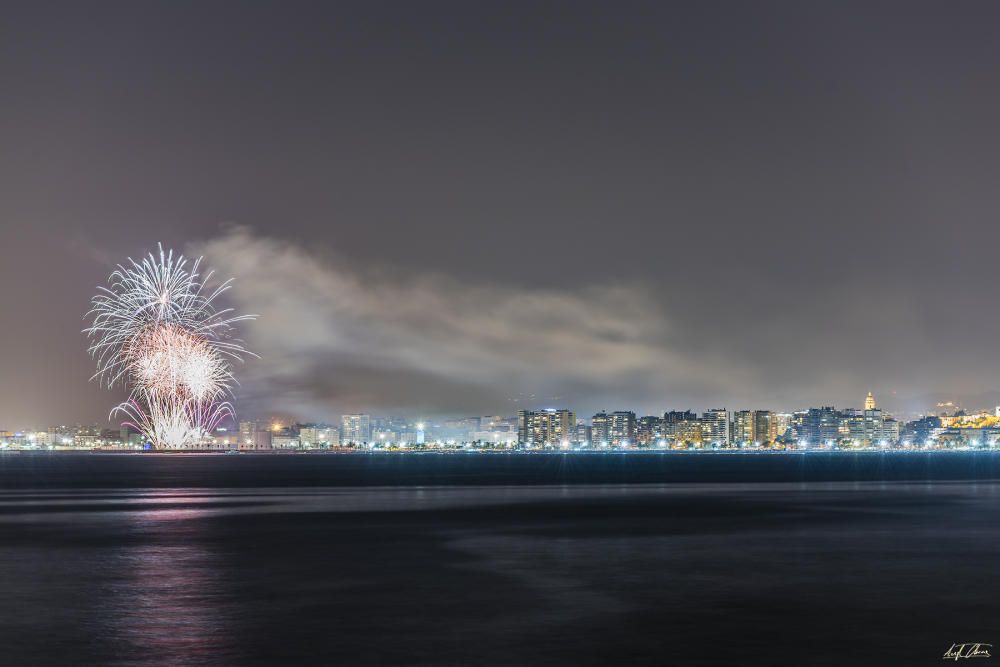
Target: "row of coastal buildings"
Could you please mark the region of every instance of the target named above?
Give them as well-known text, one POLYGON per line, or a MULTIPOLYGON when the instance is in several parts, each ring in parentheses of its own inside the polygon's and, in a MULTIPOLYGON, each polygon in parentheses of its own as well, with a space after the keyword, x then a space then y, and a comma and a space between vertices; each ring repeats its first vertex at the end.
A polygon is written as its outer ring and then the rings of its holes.
MULTIPOLYGON (((221 427, 186 449, 209 450, 299 450, 332 449, 411 447, 450 447, 475 442, 485 442, 512 446, 516 444, 516 418, 496 415, 450 419, 424 420, 396 417, 383 417, 360 413, 342 415, 337 423, 294 423, 276 418, 240 421, 235 427, 221 427)), ((0 430, 0 449, 32 450, 37 449, 144 449, 149 447, 140 433, 126 426, 119 428, 79 425, 75 426, 55 426, 44 429, 0 430)))
MULTIPOLYGON (((1000 446, 1000 410, 967 413, 954 404, 939 404, 934 412, 905 422, 883 412, 869 392, 861 409, 838 409, 828 406, 783 413, 765 409, 729 411, 720 407, 697 414, 688 410, 641 416, 632 411, 602 411, 582 420, 570 409, 522 410, 511 416, 492 415, 435 420, 375 416, 361 413, 344 415, 335 423, 287 423, 277 419, 242 421, 234 428, 220 428, 189 449, 210 450, 285 450, 350 449, 386 450, 461 449, 641 449, 652 448, 692 450, 737 448, 742 449, 989 448, 1000 446)), ((0 431, 0 449, 141 449, 149 447, 135 430, 79 426, 17 431, 0 431)))
POLYGON ((514 419, 494 415, 440 420, 418 420, 399 417, 382 417, 360 413, 341 416, 339 425, 325 424, 285 424, 270 421, 247 421, 239 423, 239 434, 235 440, 236 448, 244 450, 280 449, 389 448, 402 446, 421 447, 453 446, 473 442, 485 442, 511 445, 516 443, 514 419))
POLYGON ((710 409, 699 415, 689 410, 637 417, 634 411, 603 411, 593 415, 588 422, 579 421, 571 410, 519 411, 518 416, 518 443, 535 447, 568 447, 581 446, 599 448, 665 447, 686 449, 740 447, 806 446, 810 443, 830 443, 848 439, 866 447, 881 441, 896 442, 899 438, 899 427, 895 420, 882 414, 870 394, 864 410, 837 410, 831 407, 815 408, 796 413, 780 413, 770 410, 751 410, 729 411, 724 408, 710 409))
POLYGON ((1000 443, 1000 406, 993 411, 968 414, 952 404, 938 404, 939 412, 904 423, 879 408, 873 395, 869 391, 862 408, 840 409, 830 406, 811 408, 790 413, 761 410, 729 411, 723 408, 707 410, 699 415, 689 411, 668 411, 662 415, 638 416, 632 411, 598 412, 587 422, 578 419, 572 411, 563 409, 518 412, 518 444, 531 448, 647 448, 652 447, 680 449, 759 448, 791 449, 933 448, 997 447, 1000 443))

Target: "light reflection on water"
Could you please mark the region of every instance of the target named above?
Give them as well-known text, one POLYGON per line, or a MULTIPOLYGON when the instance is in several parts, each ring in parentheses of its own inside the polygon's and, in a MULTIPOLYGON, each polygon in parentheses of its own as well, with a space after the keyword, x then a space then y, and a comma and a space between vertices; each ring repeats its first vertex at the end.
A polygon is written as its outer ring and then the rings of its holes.
POLYGON ((679 650, 686 638, 709 642, 721 626, 746 644, 774 639, 778 627, 786 641, 845 631, 844 627, 817 625, 798 609, 819 600, 849 619, 853 640, 887 664, 879 643, 889 610, 907 610, 894 621, 903 635, 935 627, 942 601, 976 609, 981 625, 996 621, 994 592, 975 588, 995 579, 1000 544, 989 526, 998 513, 995 483, 846 483, 338 488, 326 489, 151 489, 0 492, 0 568, 7 605, 0 609, 0 636, 10 664, 311 664, 605 662, 614 656, 606 647, 679 650), (944 570, 953 573, 947 581, 935 578, 944 570))
POLYGON ((120 520, 125 516, 137 523, 209 518, 222 515, 293 512, 333 512, 340 513, 432 510, 463 507, 492 506, 562 500, 583 500, 677 496, 735 496, 746 493, 761 497, 768 494, 786 494, 791 491, 812 494, 835 494, 845 492, 878 492, 944 494, 957 489, 964 495, 997 495, 999 484, 991 482, 855 482, 840 482, 652 484, 623 484, 524 486, 376 487, 221 489, 149 489, 46 491, 0 491, 0 522, 61 522, 86 512, 88 520, 120 520))
POLYGON ((113 512, 126 522, 124 528, 130 535, 129 544, 112 550, 106 566, 108 576, 95 601, 94 615, 100 619, 103 634, 111 638, 114 651, 124 657, 122 663, 149 664, 203 664, 232 656, 231 627, 231 596, 224 583, 225 563, 223 557, 214 552, 202 521, 210 510, 198 508, 211 494, 200 493, 184 494, 153 492, 141 492, 127 499, 136 511, 113 512))
POLYGON ((140 651, 145 662, 151 659, 166 662, 184 661, 198 663, 210 655, 216 658, 225 653, 228 615, 218 604, 223 595, 215 571, 219 564, 213 564, 205 550, 197 546, 172 545, 168 546, 145 546, 126 549, 117 555, 112 566, 120 569, 124 576, 106 587, 96 612, 100 615, 106 628, 114 628, 116 642, 129 645, 125 652, 140 651))

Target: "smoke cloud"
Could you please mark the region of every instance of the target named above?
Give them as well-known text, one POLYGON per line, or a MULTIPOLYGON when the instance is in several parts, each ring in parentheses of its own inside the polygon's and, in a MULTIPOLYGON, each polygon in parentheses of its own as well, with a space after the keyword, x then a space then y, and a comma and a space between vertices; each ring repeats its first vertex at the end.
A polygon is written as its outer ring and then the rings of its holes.
POLYGON ((633 285, 591 286, 572 291, 522 289, 483 282, 475 285, 434 273, 396 273, 386 268, 363 267, 238 227, 198 248, 220 274, 238 277, 232 295, 240 310, 259 314, 259 320, 249 325, 248 345, 262 357, 248 364, 242 388, 242 400, 260 410, 275 409, 318 417, 353 410, 420 412, 427 414, 495 412, 554 403, 574 405, 582 399, 588 408, 618 408, 667 400, 671 386, 683 386, 687 394, 721 392, 721 380, 731 381, 745 371, 728 361, 712 372, 713 359, 693 358, 670 348, 671 326, 659 303, 644 289, 633 285))

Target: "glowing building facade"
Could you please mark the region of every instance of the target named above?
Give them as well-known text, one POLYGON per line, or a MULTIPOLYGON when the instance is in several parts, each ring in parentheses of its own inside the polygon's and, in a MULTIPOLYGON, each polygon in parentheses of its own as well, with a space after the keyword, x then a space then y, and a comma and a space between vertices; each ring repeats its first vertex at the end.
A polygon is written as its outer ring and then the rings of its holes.
POLYGON ((518 439, 520 443, 537 447, 550 446, 564 446, 572 442, 576 436, 576 416, 574 412, 564 409, 549 409, 540 411, 531 411, 523 410, 518 412, 518 439))
POLYGON ((371 437, 371 419, 369 414, 342 414, 341 421, 341 428, 342 434, 341 441, 347 444, 355 445, 368 443, 371 437))
POLYGON ((607 413, 602 411, 593 416, 591 422, 591 441, 594 446, 609 446, 611 443, 611 416, 607 413))
POLYGON ((701 436, 703 444, 707 444, 713 446, 723 446, 729 444, 730 440, 729 429, 729 419, 728 412, 723 408, 709 410, 702 414, 702 431, 701 436))
POLYGON ((610 416, 610 444, 615 447, 627 447, 635 444, 636 440, 636 428, 637 422, 635 413, 630 411, 615 411, 610 416))

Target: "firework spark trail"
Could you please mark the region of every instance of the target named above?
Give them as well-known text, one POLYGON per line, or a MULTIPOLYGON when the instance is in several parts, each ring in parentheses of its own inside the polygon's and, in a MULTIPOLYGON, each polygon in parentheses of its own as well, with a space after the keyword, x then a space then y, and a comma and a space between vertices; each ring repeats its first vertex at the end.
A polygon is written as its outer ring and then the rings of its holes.
POLYGON ((229 279, 210 291, 205 287, 213 274, 199 275, 200 257, 188 266, 188 259, 159 247, 158 256, 151 253, 139 262, 129 258, 127 265, 119 265, 92 301, 92 325, 84 330, 93 341, 89 349, 98 364, 94 377, 110 388, 121 385, 130 390, 129 400, 113 409, 112 414, 121 414, 156 447, 180 447, 196 444, 228 417, 234 416, 231 404, 227 400, 235 381, 230 364, 248 354, 239 339, 234 338, 235 324, 255 316, 236 316, 230 308, 217 309, 214 302, 232 286, 229 279))
POLYGON ((159 448, 166 447, 174 448, 198 443, 209 433, 215 430, 226 418, 234 416, 231 404, 227 402, 215 402, 179 401, 163 398, 147 402, 145 409, 136 399, 130 399, 114 408, 112 415, 121 415, 125 418, 123 425, 129 426, 140 432, 150 442, 159 448))
POLYGON ((169 396, 178 396, 202 401, 219 397, 234 380, 229 365, 221 355, 212 350, 207 341, 173 324, 163 324, 141 333, 127 353, 131 360, 129 372, 148 393, 169 396))

